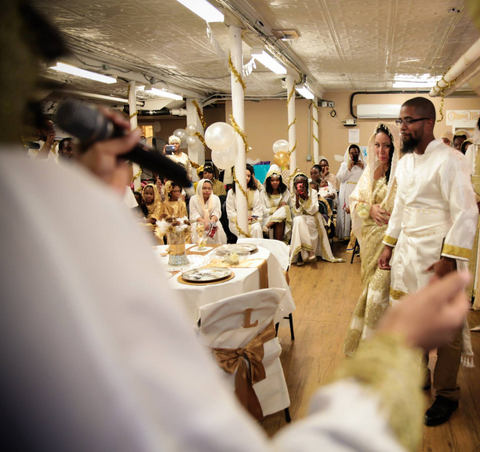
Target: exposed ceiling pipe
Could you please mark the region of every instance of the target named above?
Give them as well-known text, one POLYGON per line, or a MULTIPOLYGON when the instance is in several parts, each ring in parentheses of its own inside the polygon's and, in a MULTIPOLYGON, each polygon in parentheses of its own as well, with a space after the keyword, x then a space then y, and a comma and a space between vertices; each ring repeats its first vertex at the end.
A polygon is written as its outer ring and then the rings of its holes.
MULTIPOLYGON (((59 89, 55 92, 60 93, 70 94, 78 96, 102 100, 107 100, 111 102, 121 103, 128 104, 128 99, 121 98, 104 95, 94 93, 90 93, 72 90, 59 89)), ((137 101, 136 104, 143 107, 145 103, 142 101, 137 101)))
MULTIPOLYGON (((447 87, 449 83, 450 83, 459 77, 463 73, 476 61, 480 58, 480 39, 478 39, 459 59, 436 84, 429 93, 430 97, 435 97, 441 94, 443 89, 447 87)), ((456 90, 461 84, 456 82, 449 90, 450 93, 456 90)), ((467 82, 469 79, 464 78, 462 84, 467 82)))

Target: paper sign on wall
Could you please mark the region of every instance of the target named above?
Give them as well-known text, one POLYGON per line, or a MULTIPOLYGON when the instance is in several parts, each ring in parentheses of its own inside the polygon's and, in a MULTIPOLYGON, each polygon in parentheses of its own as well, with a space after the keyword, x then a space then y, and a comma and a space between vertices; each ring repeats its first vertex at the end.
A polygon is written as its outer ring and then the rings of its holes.
POLYGON ((358 129, 350 129, 349 132, 349 144, 358 144, 360 141, 360 130, 358 129))

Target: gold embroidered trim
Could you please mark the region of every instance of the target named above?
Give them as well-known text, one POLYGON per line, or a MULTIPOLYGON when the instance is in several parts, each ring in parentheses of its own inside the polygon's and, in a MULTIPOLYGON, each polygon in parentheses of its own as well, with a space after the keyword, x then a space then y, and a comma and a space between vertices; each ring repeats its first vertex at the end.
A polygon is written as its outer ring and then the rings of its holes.
MULTIPOLYGON (((338 369, 329 380, 327 384, 352 378, 372 391, 380 401, 383 410, 392 430, 405 449, 411 451, 416 451, 422 436, 422 424, 424 400, 421 388, 423 376, 420 364, 421 352, 407 347, 401 337, 394 335, 379 334, 370 340, 361 343, 354 357, 345 361, 338 369)), ((353 343, 358 340, 358 333, 351 333, 352 337, 348 341, 353 343)))
POLYGON ((469 249, 451 245, 445 244, 444 245, 442 250, 442 254, 446 254, 457 257, 466 259, 470 259, 471 250, 469 249))
POLYGON ((383 238, 383 242, 389 244, 387 245, 395 246, 397 242, 398 239, 393 238, 387 235, 386 234, 383 238))
POLYGON ((397 300, 403 297, 409 295, 406 293, 398 290, 394 290, 391 286, 390 288, 390 295, 392 299, 397 300))

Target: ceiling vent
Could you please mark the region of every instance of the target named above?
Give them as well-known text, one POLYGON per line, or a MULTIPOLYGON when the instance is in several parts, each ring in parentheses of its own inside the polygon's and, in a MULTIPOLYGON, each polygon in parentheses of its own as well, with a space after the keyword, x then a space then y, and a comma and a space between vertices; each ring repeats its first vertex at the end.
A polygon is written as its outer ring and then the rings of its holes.
POLYGON ((289 40, 298 39, 301 35, 299 31, 295 29, 276 29, 272 30, 272 33, 276 38, 284 40, 289 40))

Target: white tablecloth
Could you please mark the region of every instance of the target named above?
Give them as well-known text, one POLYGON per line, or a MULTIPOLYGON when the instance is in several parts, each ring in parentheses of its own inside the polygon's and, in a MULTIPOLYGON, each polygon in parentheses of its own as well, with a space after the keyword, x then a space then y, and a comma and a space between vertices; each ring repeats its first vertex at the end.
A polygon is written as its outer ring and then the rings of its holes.
MULTIPOLYGON (((196 286, 179 283, 177 280, 179 274, 175 275, 168 280, 172 287, 178 293, 178 298, 182 300, 189 316, 196 322, 199 317, 199 307, 222 299, 260 289, 260 273, 258 268, 231 268, 235 274, 234 278, 224 283, 196 286)), ((252 259, 266 259, 268 267, 268 280, 270 288, 274 287, 287 289, 275 316, 275 322, 279 322, 284 316, 287 316, 296 309, 294 301, 289 287, 287 283, 282 269, 276 257, 264 248, 258 246, 258 252, 251 256, 252 259)), ((165 252, 166 246, 158 246, 155 252, 159 254, 165 252)))

